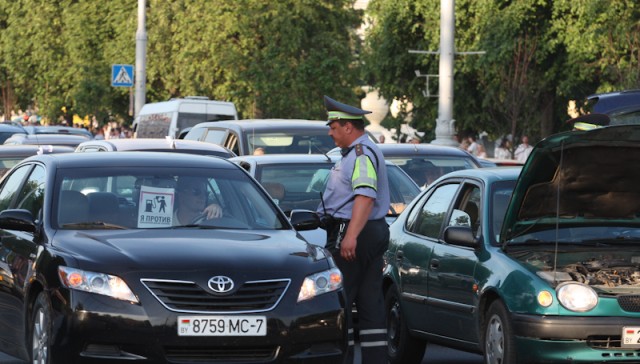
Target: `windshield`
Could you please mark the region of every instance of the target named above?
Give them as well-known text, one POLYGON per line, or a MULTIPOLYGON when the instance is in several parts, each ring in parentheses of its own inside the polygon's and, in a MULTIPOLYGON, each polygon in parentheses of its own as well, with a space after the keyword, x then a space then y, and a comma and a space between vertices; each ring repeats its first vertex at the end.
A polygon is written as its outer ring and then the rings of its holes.
POLYGON ((207 228, 254 229, 277 229, 288 228, 288 224, 269 199, 248 176, 239 170, 207 170, 184 168, 158 170, 150 168, 94 168, 86 169, 61 169, 55 183, 53 226, 62 229, 141 229, 194 227, 207 228))
POLYGON ((261 152, 268 154, 292 154, 296 153, 309 154, 322 154, 326 153, 335 147, 335 143, 332 138, 328 135, 328 128, 319 130, 295 130, 279 132, 264 132, 252 131, 248 132, 246 139, 248 154, 254 154, 256 149, 261 148, 261 152))
POLYGON ((390 161, 402 168, 420 187, 426 187, 442 175, 458 170, 478 168, 471 158, 456 156, 440 156, 434 155, 432 156, 418 156, 414 157, 400 156, 385 156, 385 159, 390 161))
MULTIPOLYGON (((294 209, 305 209, 315 211, 321 203, 321 193, 324 192, 333 163, 284 164, 262 165, 256 170, 256 177, 269 193, 282 210, 286 213, 294 209)), ((387 215, 395 216, 404 210, 405 206, 419 194, 420 190, 411 179, 396 166, 387 164, 391 203, 391 208, 387 215)))

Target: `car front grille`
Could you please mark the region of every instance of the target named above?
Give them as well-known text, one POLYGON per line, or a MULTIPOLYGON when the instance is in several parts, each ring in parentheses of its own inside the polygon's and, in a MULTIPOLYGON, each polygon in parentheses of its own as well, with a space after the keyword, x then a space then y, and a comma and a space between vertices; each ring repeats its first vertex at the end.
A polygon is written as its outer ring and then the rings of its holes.
POLYGON ((617 298, 618 303, 622 309, 628 312, 640 312, 640 295, 622 295, 617 298))
POLYGON ((587 338, 587 343, 589 347, 597 349, 621 349, 621 336, 619 335, 617 336, 591 336, 587 338))
POLYGON ((165 356, 169 362, 190 363, 228 363, 232 362, 253 363, 251 362, 260 363, 270 362, 276 359, 279 349, 278 347, 236 347, 227 346, 221 347, 165 347, 165 356))
POLYGON ((217 295, 210 292, 193 282, 165 280, 143 279, 141 281, 152 294, 168 309, 172 311, 188 313, 229 313, 260 312, 269 311, 276 307, 286 291, 290 283, 290 279, 255 281, 246 282, 231 295, 217 295))

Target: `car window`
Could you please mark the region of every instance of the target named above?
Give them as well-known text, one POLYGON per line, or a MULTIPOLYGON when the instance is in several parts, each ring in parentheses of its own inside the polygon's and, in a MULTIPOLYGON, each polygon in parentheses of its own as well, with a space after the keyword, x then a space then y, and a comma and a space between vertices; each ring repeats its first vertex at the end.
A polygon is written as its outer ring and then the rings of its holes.
POLYGON ((183 168, 169 169, 160 171, 150 168, 69 169, 59 170, 56 182, 56 191, 53 224, 62 229, 93 229, 126 228, 130 229, 171 228, 194 225, 215 228, 246 229, 281 229, 288 226, 284 217, 277 210, 266 194, 259 189, 256 183, 240 170, 206 170, 183 168), (213 205, 220 209, 223 216, 201 220, 204 209, 213 205), (193 207, 192 215, 183 214, 184 210, 193 207))
POLYGON ((434 180, 447 173, 459 170, 477 168, 472 159, 467 157, 453 156, 421 156, 416 157, 398 156, 385 156, 385 158, 402 168, 419 186, 429 186, 434 180))
POLYGON ((17 156, 13 157, 7 157, 0 160, 0 177, 4 175, 6 173, 13 167, 22 161, 27 157, 25 156, 17 156))
POLYGON ((225 138, 227 134, 226 130, 210 129, 201 128, 201 129, 193 129, 194 134, 200 133, 204 132, 204 136, 203 141, 219 145, 223 145, 225 138))
POLYGON ((462 188, 458 200, 454 205, 448 226, 466 226, 471 227, 474 235, 477 235, 481 221, 480 217, 481 195, 481 190, 477 185, 465 184, 462 188))
POLYGON ((438 239, 449 208, 456 194, 459 184, 453 183, 437 187, 433 192, 425 195, 426 202, 417 204, 418 207, 412 213, 407 220, 407 229, 412 232, 434 239, 438 239))
POLYGON ((30 170, 33 165, 25 165, 12 172, 11 175, 7 177, 0 192, 0 211, 7 209, 11 207, 10 205, 13 199, 21 185, 25 177, 30 170))
POLYGON ((502 182, 497 182, 492 185, 491 198, 490 218, 491 223, 490 228, 493 230, 489 233, 494 239, 491 244, 496 244, 500 239, 500 235, 506 212, 515 185, 515 181, 500 181, 502 182))
POLYGON ((36 165, 19 194, 16 206, 16 208, 29 210, 35 218, 39 217, 43 204, 46 175, 44 167, 36 165))
POLYGON ((257 168, 255 176, 258 181, 265 187, 277 202, 282 210, 286 212, 296 209, 300 209, 315 210, 319 205, 321 201, 320 193, 324 191, 329 173, 333 165, 332 163, 312 164, 284 164, 264 165, 257 168))
POLYGON ((394 165, 388 165, 387 168, 389 182, 391 209, 391 214, 395 215, 400 214, 411 201, 419 194, 420 190, 410 178, 398 167, 394 165))
POLYGON ((227 137, 226 141, 223 142, 223 146, 234 152, 237 155, 241 155, 239 137, 234 133, 229 133, 227 137))

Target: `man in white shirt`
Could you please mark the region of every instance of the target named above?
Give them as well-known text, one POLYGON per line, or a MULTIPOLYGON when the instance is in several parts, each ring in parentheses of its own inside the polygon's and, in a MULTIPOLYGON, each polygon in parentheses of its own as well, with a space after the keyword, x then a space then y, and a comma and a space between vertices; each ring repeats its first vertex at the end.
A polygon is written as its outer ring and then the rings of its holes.
POLYGON ((514 153, 514 156, 516 160, 523 162, 525 162, 533 149, 533 146, 529 145, 528 138, 528 136, 524 135, 523 135, 521 139, 522 143, 517 147, 514 153))

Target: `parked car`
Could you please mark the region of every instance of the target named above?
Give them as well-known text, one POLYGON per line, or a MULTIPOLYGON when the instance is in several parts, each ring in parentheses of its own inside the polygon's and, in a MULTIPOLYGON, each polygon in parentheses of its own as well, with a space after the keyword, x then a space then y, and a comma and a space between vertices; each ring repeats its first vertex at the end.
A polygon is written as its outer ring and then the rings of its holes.
POLYGON ((214 358, 229 362, 270 362, 342 362, 348 344, 342 278, 328 251, 303 240, 296 230, 317 228, 318 217, 308 212, 293 212, 289 221, 261 186, 237 165, 225 159, 175 153, 138 152, 134 153, 70 153, 29 157, 14 168, 0 184, 0 308, 11 314, 0 315, 3 343, 0 347, 11 356, 37 363, 132 362, 169 363, 211 362, 214 358), (209 220, 201 219, 175 226, 174 201, 187 196, 197 197, 203 204, 215 203, 223 210, 223 216, 209 220), (185 179, 199 182, 191 187, 179 187, 185 179))
POLYGON ((640 174, 634 168, 640 161, 640 125, 606 126, 588 131, 572 131, 551 136, 538 143, 518 176, 516 170, 508 168, 459 171, 442 177, 401 214, 391 228, 390 248, 385 256, 385 287, 389 321, 389 355, 393 363, 417 363, 426 341, 482 353, 486 363, 574 363, 637 362, 640 338, 640 174), (472 200, 480 206, 477 223, 468 205, 472 200))
MULTIPOLYGON (((426 144, 400 143, 402 144, 379 144, 378 146, 387 160, 392 162, 401 168, 420 186, 424 188, 439 177, 447 173, 457 170, 483 167, 478 158, 463 150, 455 147, 426 144)), ((339 147, 331 151, 330 155, 338 155, 340 152, 339 147)), ((486 167, 495 166, 494 164, 487 164, 486 167)))
POLYGON ((26 134, 26 132, 23 127, 5 123, 0 123, 0 144, 4 143, 4 141, 15 134, 26 134))
MULTIPOLYGON (((328 157, 323 155, 313 154, 283 154, 279 155, 249 156, 241 156, 229 159, 244 168, 252 176, 262 184, 286 215, 297 209, 303 209, 315 211, 322 203, 322 194, 325 189, 328 177, 331 169, 341 157, 335 156, 328 157)), ((391 208, 387 216, 387 220, 390 224, 420 192, 419 187, 401 169, 390 162, 387 162, 391 203, 391 208)), ((326 242, 326 232, 321 229, 300 232, 310 242, 317 245, 324 246, 326 242)))
POLYGON ((27 157, 40 154, 65 153, 73 152, 75 148, 64 146, 49 146, 27 145, 0 145, 0 178, 9 170, 27 157))
POLYGON ((589 95, 586 102, 585 111, 589 113, 607 114, 610 118, 610 125, 631 124, 640 124, 640 89, 628 90, 589 95))
POLYGON ((49 145, 58 146, 70 146, 75 148, 81 143, 91 139, 87 137, 80 135, 47 134, 15 134, 4 141, 3 145, 40 145, 45 146, 49 145))
POLYGON ((143 105, 133 123, 132 127, 136 138, 161 138, 168 137, 182 139, 186 130, 199 123, 226 120, 238 120, 238 115, 234 102, 211 100, 205 96, 188 96, 184 98, 174 98, 167 101, 148 103, 143 105))
POLYGON ((329 128, 324 121, 281 119, 247 119, 249 120, 226 121, 201 123, 193 127, 183 139, 204 141, 220 145, 229 149, 239 156, 246 155, 253 155, 257 150, 264 154, 321 154, 326 153, 335 147, 335 142, 328 134, 329 128))
POLYGON ((80 152, 124 151, 147 151, 170 152, 205 155, 216 156, 226 158, 237 156, 226 148, 215 144, 190 140, 183 140, 156 138, 149 138, 147 139, 120 139, 98 140, 85 141, 78 145, 75 151, 80 152))
POLYGON ((51 134, 78 135, 82 135, 90 139, 94 138, 93 134, 88 130, 84 128, 65 126, 41 125, 43 126, 24 126, 25 131, 29 134, 51 134))

